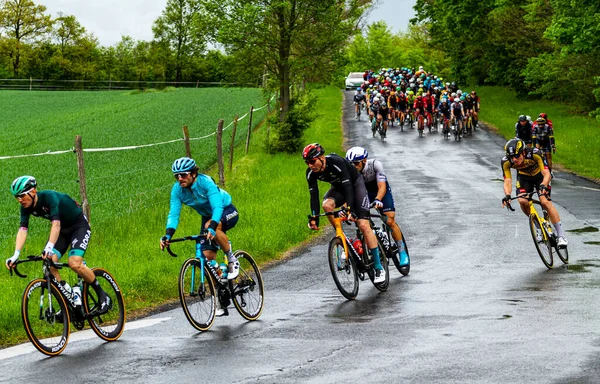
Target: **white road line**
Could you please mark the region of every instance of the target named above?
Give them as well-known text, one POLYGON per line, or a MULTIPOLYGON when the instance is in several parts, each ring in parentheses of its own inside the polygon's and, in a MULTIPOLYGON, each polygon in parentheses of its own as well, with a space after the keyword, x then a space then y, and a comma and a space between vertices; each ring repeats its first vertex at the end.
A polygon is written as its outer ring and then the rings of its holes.
POLYGON ((600 189, 587 187, 582 187, 582 186, 579 188, 590 190, 596 191, 600 192, 600 189))
MULTIPOLYGON (((0 350, 0 360, 3 360, 37 351, 31 343, 26 343, 0 350)), ((171 319, 171 317, 164 318, 148 319, 140 320, 125 324, 125 331, 152 326, 171 319)), ((95 338, 97 337, 91 329, 72 333, 69 338, 69 343, 95 338)))

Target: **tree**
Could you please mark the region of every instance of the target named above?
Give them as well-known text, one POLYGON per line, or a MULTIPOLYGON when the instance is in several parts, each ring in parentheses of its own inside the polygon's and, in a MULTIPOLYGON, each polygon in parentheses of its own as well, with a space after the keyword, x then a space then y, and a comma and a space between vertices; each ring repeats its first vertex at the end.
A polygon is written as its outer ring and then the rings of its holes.
POLYGON ((53 23, 51 17, 45 14, 46 7, 42 5, 37 5, 31 0, 3 0, 0 9, 0 30, 4 30, 8 37, 2 46, 4 53, 10 57, 13 69, 14 76, 18 76, 22 50, 22 45, 27 42, 31 42, 49 32, 53 23))
POLYGON ((280 122, 284 121, 290 106, 290 85, 305 76, 333 70, 334 57, 340 54, 352 35, 357 31, 362 16, 371 4, 373 0, 224 0, 218 3, 204 0, 203 4, 207 14, 215 18, 209 25, 219 26, 213 30, 213 36, 216 41, 224 46, 227 52, 243 58, 247 66, 257 68, 264 68, 275 76, 275 83, 280 95, 280 122))
POLYGON ((76 19, 73 15, 66 16, 61 12, 59 12, 57 17, 54 22, 54 26, 52 30, 52 35, 57 42, 63 57, 65 54, 65 50, 67 46, 76 44, 85 33, 85 29, 76 19))
POLYGON ((161 16, 155 21, 153 28, 155 39, 168 45, 171 49, 175 57, 175 81, 182 81, 182 72, 185 67, 193 56, 198 56, 205 50, 206 42, 204 35, 204 27, 199 0, 168 0, 166 7, 163 11, 161 16))

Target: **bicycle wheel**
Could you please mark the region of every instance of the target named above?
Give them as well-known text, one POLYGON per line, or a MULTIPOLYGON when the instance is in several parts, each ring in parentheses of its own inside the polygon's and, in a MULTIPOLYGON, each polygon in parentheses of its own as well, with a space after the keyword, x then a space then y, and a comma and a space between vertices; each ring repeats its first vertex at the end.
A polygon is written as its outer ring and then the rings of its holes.
POLYGON ((560 248, 556 245, 556 241, 554 246, 557 254, 560 259, 564 264, 568 264, 569 262, 569 258, 568 249, 566 248, 560 248))
POLYGON ((210 272, 206 266, 201 270, 201 261, 195 258, 186 259, 181 268, 179 278, 179 297, 185 315, 190 324, 196 329, 200 331, 207 331, 213 324, 215 319, 217 298, 214 284, 210 272))
POLYGON ((384 281, 380 283, 374 283, 375 274, 374 273, 374 268, 368 271, 368 275, 371 281, 375 287, 379 290, 383 292, 387 290, 389 285, 389 265, 385 251, 385 250, 378 237, 377 239, 380 258, 380 261, 385 271, 386 275, 384 281))
POLYGON ((102 268, 91 268, 95 276, 102 289, 111 299, 111 307, 108 312, 100 315, 95 315, 99 307, 99 301, 97 293, 89 284, 85 283, 83 289, 83 307, 85 314, 90 316, 88 320, 89 325, 97 336, 106 341, 115 341, 120 337, 124 329, 126 319, 124 301, 121 291, 114 277, 106 270, 102 268))
POLYGON ((530 217, 530 228, 534 243, 542 261, 548 269, 553 269, 553 261, 552 248, 548 234, 545 230, 537 216, 532 214, 530 217))
POLYGON ((253 258, 246 251, 236 251, 235 254, 240 264, 239 275, 235 279, 229 280, 229 287, 234 305, 241 316, 247 320, 252 321, 258 319, 262 312, 264 304, 264 287, 262 277, 259 269, 253 258))
POLYGON ((27 336, 37 350, 48 356, 55 356, 60 354, 66 347, 70 333, 70 317, 64 297, 60 294, 56 286, 52 283, 50 291, 48 293, 47 281, 43 279, 34 279, 27 285, 22 298, 22 318, 27 336))
POLYGON ((345 255, 344 245, 339 237, 334 237, 330 242, 329 246, 328 257, 330 268, 334 282, 341 294, 348 300, 352 300, 357 296, 359 287, 359 278, 354 259, 349 255, 345 255))

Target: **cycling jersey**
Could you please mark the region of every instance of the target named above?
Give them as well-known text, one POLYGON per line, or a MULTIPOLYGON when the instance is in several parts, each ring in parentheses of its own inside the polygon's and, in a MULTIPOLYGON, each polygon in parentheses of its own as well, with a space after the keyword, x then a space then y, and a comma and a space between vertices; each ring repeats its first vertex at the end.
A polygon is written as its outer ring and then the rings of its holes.
POLYGON ((30 215, 47 219, 51 221, 60 220, 61 228, 68 228, 72 227, 80 222, 80 217, 82 214, 82 210, 78 203, 68 195, 51 190, 37 191, 37 203, 28 208, 21 207, 20 212, 21 217, 20 222, 20 227, 28 228, 29 220, 30 215))
POLYGON ((197 212, 203 217, 209 217, 218 224, 221 220, 225 207, 230 205, 232 201, 231 196, 225 191, 219 188, 213 180, 208 175, 198 174, 194 183, 188 188, 183 188, 177 181, 172 188, 170 202, 170 210, 167 221, 167 233, 172 235, 177 228, 179 220, 182 204, 189 206, 197 212))
POLYGON ((354 97, 354 101, 355 103, 359 103, 365 101, 365 95, 363 93, 357 94, 359 93, 355 93, 354 97))
POLYGON ((544 126, 540 126, 536 124, 533 129, 532 138, 534 145, 538 145, 543 148, 548 148, 555 145, 554 141, 554 137, 553 130, 548 124, 544 124, 544 126))
POLYGON ((525 147, 523 153, 524 159, 523 163, 519 166, 514 165, 508 157, 504 156, 501 161, 501 165, 503 172, 504 179, 508 178, 512 178, 510 170, 512 168, 516 169, 518 177, 521 175, 531 177, 541 173, 543 169, 547 169, 547 167, 543 160, 541 151, 535 148, 525 147))
POLYGON ((78 256, 83 257, 87 248, 91 234, 91 230, 89 224, 78 203, 69 196, 65 194, 50 190, 45 190, 37 192, 37 203, 29 208, 25 208, 21 207, 21 228, 28 228, 30 215, 47 219, 51 221, 57 220, 60 221, 60 229, 59 236, 52 250, 60 259, 70 246, 69 256, 78 256))
POLYGON ((464 112, 463 109, 463 107, 461 103, 457 101, 457 102, 452 103, 451 109, 455 117, 462 117, 464 112))
POLYGON ((448 103, 444 104, 445 103, 440 103, 438 107, 439 112, 445 117, 445 118, 450 119, 451 115, 450 106, 448 103))
POLYGON ((522 140, 527 144, 531 144, 532 142, 532 130, 533 128, 531 124, 527 121, 525 125, 521 125, 518 121, 515 126, 515 137, 516 137, 522 140))
POLYGON ((322 172, 315 172, 307 168, 306 175, 310 196, 310 204, 312 215, 316 216, 320 211, 319 193, 317 180, 330 183, 332 188, 326 193, 325 198, 331 198, 335 200, 336 206, 340 206, 346 203, 351 210, 360 218, 368 218, 368 199, 362 175, 357 170, 353 164, 336 154, 326 155, 325 168, 322 172))

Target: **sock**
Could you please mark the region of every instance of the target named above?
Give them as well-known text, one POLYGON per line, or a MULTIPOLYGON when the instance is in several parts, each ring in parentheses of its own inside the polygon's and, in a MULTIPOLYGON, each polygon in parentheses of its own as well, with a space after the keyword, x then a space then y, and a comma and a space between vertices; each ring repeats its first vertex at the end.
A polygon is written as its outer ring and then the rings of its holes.
POLYGON ((558 237, 564 237, 564 232, 562 228, 561 222, 560 221, 556 223, 555 222, 554 226, 556 230, 558 237))
POLYGON ((404 250, 404 242, 401 240, 397 240, 396 243, 398 247, 400 253, 401 252, 404 250))
POLYGON ((378 247, 374 248, 369 250, 373 256, 375 269, 383 270, 381 269, 383 269, 380 258, 379 251, 378 247))
POLYGON ((237 260, 237 259, 233 254, 233 253, 230 248, 230 250, 227 252, 225 252, 228 262, 233 262, 237 260))

